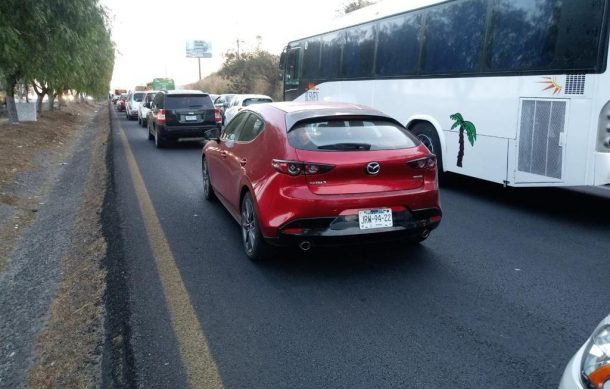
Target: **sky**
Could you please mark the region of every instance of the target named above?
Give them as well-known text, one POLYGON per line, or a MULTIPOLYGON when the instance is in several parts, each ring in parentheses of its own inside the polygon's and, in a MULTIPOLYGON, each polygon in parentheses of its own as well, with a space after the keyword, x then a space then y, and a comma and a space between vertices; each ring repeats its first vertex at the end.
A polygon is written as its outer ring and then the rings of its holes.
POLYGON ((134 89, 136 85, 143 85, 158 77, 174 78, 177 86, 197 81, 199 77, 197 58, 186 58, 186 40, 204 40, 212 43, 212 59, 201 58, 201 78, 219 69, 223 62, 223 53, 236 49, 238 39, 240 43, 240 50, 254 50, 259 43, 262 49, 278 55, 289 40, 309 35, 316 26, 328 23, 338 16, 338 12, 347 1, 341 0, 162 0, 99 0, 108 9, 112 28, 112 35, 117 49, 111 89, 119 88, 134 89))

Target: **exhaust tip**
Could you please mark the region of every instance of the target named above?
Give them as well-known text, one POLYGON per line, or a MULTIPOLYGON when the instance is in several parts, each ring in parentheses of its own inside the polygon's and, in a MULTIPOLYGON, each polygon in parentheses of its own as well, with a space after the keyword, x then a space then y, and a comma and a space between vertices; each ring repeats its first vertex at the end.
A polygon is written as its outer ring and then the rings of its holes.
POLYGON ((303 251, 309 251, 311 248, 311 244, 309 241, 305 240, 305 241, 300 242, 298 246, 303 251))
POLYGON ((431 230, 427 229, 423 231, 421 235, 421 237, 425 239, 426 238, 429 236, 430 232, 430 231, 431 230))

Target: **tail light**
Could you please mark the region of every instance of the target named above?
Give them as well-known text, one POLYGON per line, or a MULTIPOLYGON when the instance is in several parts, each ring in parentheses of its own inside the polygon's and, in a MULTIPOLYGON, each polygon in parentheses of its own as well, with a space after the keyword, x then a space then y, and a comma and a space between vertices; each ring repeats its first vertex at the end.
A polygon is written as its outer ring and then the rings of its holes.
POLYGON ((215 108, 214 115, 216 124, 217 123, 221 123, 222 121, 222 117, 221 112, 219 108, 215 108))
POLYGON ((277 160, 272 160, 272 165, 278 172, 289 175, 293 176, 304 175, 309 175, 322 174, 331 170, 336 166, 332 165, 312 163, 299 161, 293 161, 277 160))
POLYGON ((436 166, 436 157, 432 155, 424 158, 416 159, 418 160, 409 161, 407 164, 411 167, 417 169, 434 169, 436 166))
POLYGON ((165 109, 160 109, 157 116, 157 121, 160 122, 165 122, 166 120, 165 113, 165 109))

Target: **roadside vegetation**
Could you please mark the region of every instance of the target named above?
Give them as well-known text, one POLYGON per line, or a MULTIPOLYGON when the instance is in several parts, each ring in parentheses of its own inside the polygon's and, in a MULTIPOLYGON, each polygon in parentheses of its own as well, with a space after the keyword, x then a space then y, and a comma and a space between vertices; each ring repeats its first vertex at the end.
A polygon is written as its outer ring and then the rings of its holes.
POLYGON ((106 96, 114 65, 114 51, 107 14, 96 0, 50 0, 46 1, 26 0, 2 0, 0 4, 0 54, 0 89, 6 90, 6 106, 9 120, 14 123, 18 121, 15 103, 15 92, 18 87, 32 87, 38 96, 38 112, 41 112, 43 97, 48 96, 49 106, 52 111, 55 99, 70 91, 83 98, 85 94, 97 97, 106 96))
POLYGON ((252 52, 239 53, 236 51, 231 51, 225 54, 225 60, 222 67, 219 71, 214 73, 199 81, 186 86, 187 88, 204 90, 213 93, 221 94, 226 93, 236 93, 240 94, 251 93, 255 93, 267 95, 271 97, 275 100, 281 100, 281 83, 279 79, 279 56, 275 55, 263 50, 258 49, 252 52))

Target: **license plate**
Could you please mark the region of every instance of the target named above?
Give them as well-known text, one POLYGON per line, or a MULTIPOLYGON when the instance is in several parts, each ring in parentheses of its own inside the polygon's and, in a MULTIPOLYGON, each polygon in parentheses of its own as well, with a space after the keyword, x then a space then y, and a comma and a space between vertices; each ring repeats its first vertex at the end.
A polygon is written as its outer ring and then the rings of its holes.
POLYGON ((393 227, 392 213, 391 209, 381 209, 367 210, 359 211, 359 225, 360 229, 368 229, 389 227, 393 227))
POLYGON ((191 121, 197 120, 197 116, 195 115, 186 115, 184 120, 191 121))

